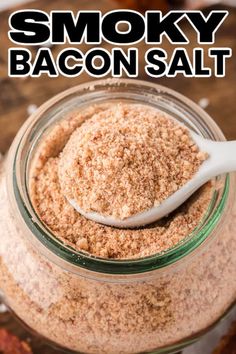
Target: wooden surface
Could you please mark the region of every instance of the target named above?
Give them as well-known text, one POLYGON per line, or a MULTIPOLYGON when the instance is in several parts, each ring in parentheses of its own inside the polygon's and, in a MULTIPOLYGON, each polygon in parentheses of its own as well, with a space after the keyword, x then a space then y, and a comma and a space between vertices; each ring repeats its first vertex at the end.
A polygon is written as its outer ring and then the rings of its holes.
MULTIPOLYGON (((7 38, 9 11, 0 13, 0 151, 5 153, 19 128, 28 116, 27 110, 29 105, 34 104, 38 106, 48 99, 59 92, 84 81, 90 80, 87 75, 83 75, 77 78, 70 79, 62 77, 56 78, 48 78, 45 75, 40 78, 18 79, 9 79, 7 73, 7 51, 10 46, 13 46, 7 38)), ((197 102, 202 98, 206 98, 210 101, 206 110, 215 120, 222 129, 228 139, 236 139, 236 61, 234 57, 227 61, 227 74, 225 78, 199 78, 193 79, 180 76, 176 78, 163 78, 152 81, 168 86, 178 91, 197 102)), ((53 9, 62 10, 74 10, 75 12, 82 9, 98 9, 105 11, 117 8, 118 4, 114 1, 110 0, 49 0, 39 0, 27 5, 27 9, 31 7, 48 11, 53 9)), ((43 342, 31 336, 8 314, 6 315, 0 315, 0 325, 4 325, 23 338, 31 338, 33 348, 35 354, 52 354, 61 353, 57 350, 51 349, 43 344, 43 342)), ((221 28, 217 33, 215 46, 224 46, 231 47, 236 53, 236 9, 230 9, 230 15, 221 28)), ((188 36, 191 42, 186 48, 190 54, 193 47, 197 46, 196 39, 196 34, 190 26, 185 24, 188 29, 188 36)), ((139 44, 140 52, 140 67, 143 67, 143 54, 147 47, 143 44, 139 44)), ((174 48, 173 46, 165 42, 162 46, 171 54, 174 48)), ((58 53, 61 47, 55 45, 52 49, 54 54, 58 53)), ((150 80, 141 69, 140 78, 150 80)), ((208 58, 205 63, 213 66, 211 61, 208 58)), ((111 45, 105 44, 104 46, 109 49, 111 45)))

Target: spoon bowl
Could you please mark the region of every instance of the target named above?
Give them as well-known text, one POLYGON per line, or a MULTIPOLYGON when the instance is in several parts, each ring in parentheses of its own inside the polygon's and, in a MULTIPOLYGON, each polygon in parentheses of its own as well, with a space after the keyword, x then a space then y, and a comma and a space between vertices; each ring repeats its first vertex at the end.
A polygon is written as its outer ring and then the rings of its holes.
POLYGON ((197 172, 190 181, 189 181, 178 190, 158 205, 150 209, 127 218, 120 220, 110 216, 105 216, 95 212, 86 212, 79 207, 75 200, 69 200, 69 203, 83 216, 93 221, 110 226, 121 228, 134 228, 150 224, 166 216, 176 209, 188 199, 195 191, 212 178, 225 173, 235 171, 236 169, 236 141, 216 142, 202 137, 192 131, 190 131, 191 136, 198 147, 200 151, 206 152, 209 156, 202 164, 197 172))

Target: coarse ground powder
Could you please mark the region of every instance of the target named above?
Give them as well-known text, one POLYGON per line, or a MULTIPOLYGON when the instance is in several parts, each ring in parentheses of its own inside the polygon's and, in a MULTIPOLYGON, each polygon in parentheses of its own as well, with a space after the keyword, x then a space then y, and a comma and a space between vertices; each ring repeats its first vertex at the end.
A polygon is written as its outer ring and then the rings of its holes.
POLYGON ((185 184, 197 171, 206 156, 203 152, 199 152, 197 147, 191 138, 187 129, 182 126, 165 114, 153 108, 143 105, 119 103, 97 113, 96 113, 72 134, 60 157, 58 172, 62 193, 69 200, 73 200, 86 212, 94 212, 115 217, 119 219, 123 219, 158 205, 185 184))
MULTIPOLYGON (((135 274, 125 276, 114 274, 112 263, 107 265, 107 273, 92 272, 82 266, 75 266, 58 255, 60 250, 47 250, 30 230, 31 218, 23 220, 19 206, 13 203, 6 185, 9 180, 7 161, 0 165, 0 221, 1 231, 0 254, 0 286, 4 299, 16 315, 36 332, 54 342, 77 352, 95 354, 130 354, 162 351, 178 343, 189 343, 220 318, 235 301, 236 287, 236 244, 235 235, 236 229, 235 176, 230 176, 229 193, 222 205, 223 176, 214 186, 214 198, 218 193, 220 200, 195 242, 196 249, 185 255, 178 251, 175 260, 171 265, 166 265, 160 269, 154 269, 142 261, 147 273, 135 274), (200 244, 197 242, 206 236, 206 240, 200 244)), ((212 190, 208 184, 190 199, 191 200, 167 218, 142 230, 118 230, 93 223, 83 218, 70 207, 61 194, 57 168, 59 156, 72 133, 83 121, 95 113, 93 108, 72 115, 45 133, 31 167, 32 174, 30 194, 40 217, 50 226, 62 241, 80 249, 76 242, 88 243, 91 250, 99 239, 104 241, 98 254, 113 241, 117 258, 128 256, 139 257, 137 250, 127 250, 123 245, 132 243, 132 237, 141 248, 143 240, 147 253, 155 252, 153 242, 160 242, 159 249, 164 248, 162 242, 174 244, 195 227, 208 207, 212 190), (116 249, 124 247, 122 254, 116 249), (168 231, 172 226, 172 234, 168 231)), ((16 147, 16 141, 12 148, 13 155, 16 147)), ((95 111, 102 110, 102 107, 96 107, 95 111)), ((96 264, 101 264, 101 260, 96 260, 96 264)))
POLYGON ((115 199, 111 193, 109 204, 105 204, 106 211, 111 210, 111 206, 116 205, 116 215, 121 212, 124 205, 133 213, 141 210, 143 204, 151 206, 155 199, 162 200, 192 176, 206 156, 198 150, 185 129, 157 110, 142 105, 120 104, 115 106, 110 104, 90 107, 79 113, 75 112, 52 128, 51 132, 43 139, 38 149, 31 169, 30 194, 34 206, 41 219, 59 239, 68 245, 96 256, 118 259, 139 258, 152 255, 171 248, 180 242, 196 228, 205 214, 211 199, 211 183, 207 184, 186 203, 169 216, 151 225, 137 229, 118 229, 98 224, 83 217, 69 204, 65 195, 69 197, 80 191, 85 204, 91 205, 98 196, 101 203, 102 211, 106 195, 106 190, 116 194, 115 199), (130 193, 125 194, 126 183, 129 177, 133 178, 134 190, 130 184, 130 193), (104 184, 99 176, 99 164, 105 173, 104 184), (80 188, 73 171, 79 174, 82 187, 80 188), (85 196, 92 190, 87 203, 85 196), (92 181, 94 181, 97 190, 93 189, 92 181), (108 164, 106 174, 104 162, 108 164), (160 159, 160 155, 163 150, 164 157, 160 159), (121 199, 117 198, 122 189, 121 199), (122 179, 118 189, 116 184, 122 179), (99 180, 103 186, 99 189, 99 180), (140 193, 136 195, 136 187, 140 193), (157 180, 158 188, 154 187, 157 180), (90 184, 86 189, 86 182, 90 184), (79 161, 82 167, 77 166, 79 161), (170 159, 166 161, 169 153, 170 159), (143 190, 142 183, 146 186, 143 190), (170 142, 173 138, 174 144, 170 142))

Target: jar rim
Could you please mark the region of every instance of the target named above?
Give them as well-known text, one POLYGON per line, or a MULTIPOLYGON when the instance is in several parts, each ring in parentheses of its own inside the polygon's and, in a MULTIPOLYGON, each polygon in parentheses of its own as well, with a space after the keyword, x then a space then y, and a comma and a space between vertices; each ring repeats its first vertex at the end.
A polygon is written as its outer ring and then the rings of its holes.
POLYGON ((41 106, 25 123, 18 134, 15 143, 14 159, 12 165, 12 183, 14 196, 21 216, 32 233, 40 242, 44 246, 55 255, 61 259, 79 268, 83 268, 96 273, 115 274, 123 275, 144 273, 163 268, 171 265, 179 261, 197 248, 205 241, 215 228, 221 217, 227 200, 229 189, 229 176, 222 176, 224 187, 216 203, 216 196, 213 196, 208 215, 196 229, 179 243, 166 251, 142 258, 134 259, 107 259, 91 255, 74 249, 63 243, 43 224, 33 207, 27 190, 27 169, 30 154, 35 145, 36 140, 39 139, 39 128, 43 126, 42 121, 50 111, 53 118, 52 112, 59 109, 71 100, 80 100, 80 104, 86 104, 86 100, 93 103, 109 93, 113 99, 116 93, 118 99, 129 93, 132 99, 142 99, 145 104, 169 105, 172 111, 176 110, 177 114, 188 114, 191 119, 187 122, 192 128, 197 129, 199 133, 215 140, 225 140, 222 132, 209 115, 196 104, 189 99, 173 90, 160 85, 140 80, 126 79, 108 79, 88 82, 65 91, 54 97, 41 106))

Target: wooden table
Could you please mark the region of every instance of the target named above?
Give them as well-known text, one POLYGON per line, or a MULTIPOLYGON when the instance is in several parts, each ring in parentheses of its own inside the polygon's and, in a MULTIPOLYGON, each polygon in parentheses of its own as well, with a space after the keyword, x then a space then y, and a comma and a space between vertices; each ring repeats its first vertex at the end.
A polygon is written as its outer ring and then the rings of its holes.
MULTIPOLYGON (((19 128, 28 116, 27 110, 29 106, 33 104, 38 106, 57 93, 79 83, 90 80, 88 76, 84 74, 80 77, 71 79, 62 77, 54 78, 48 78, 44 76, 37 78, 18 79, 8 78, 7 69, 7 50, 12 44, 7 37, 9 11, 0 13, 0 151, 5 153, 19 128)), ((222 129, 228 139, 236 139, 236 64, 235 57, 227 61, 227 74, 225 78, 185 78, 181 75, 176 78, 161 78, 153 81, 165 85, 178 91, 197 102, 203 98, 209 99, 209 104, 206 109, 208 113, 212 116, 222 129)), ((74 10, 75 12, 82 9, 98 9, 105 11, 118 8, 118 3, 111 0, 39 0, 27 5, 27 8, 35 8, 49 11, 53 9, 62 10, 74 10)), ((32 345, 35 354, 59 354, 60 352, 44 345, 43 342, 32 336, 8 314, 0 315, 0 324, 4 325, 22 338, 30 338, 32 345)), ((217 33, 215 46, 224 46, 231 47, 236 53, 236 9, 230 9, 230 15, 217 33)), ((188 35, 191 39, 190 43, 186 48, 190 54, 192 50, 197 45, 196 40, 196 34, 187 23, 185 25, 188 29, 188 35)), ((141 60, 140 67, 143 67, 142 54, 147 48, 145 44, 139 44, 140 54, 141 60)), ((174 50, 173 46, 166 42, 162 46, 170 53, 174 50)), ((151 80, 146 75, 142 69, 139 75, 141 79, 151 80)), ((55 45, 52 49, 54 54, 58 53, 61 47, 55 45)), ((103 44, 108 50, 111 45, 103 44)), ((212 64, 208 58, 206 64, 212 64)))

